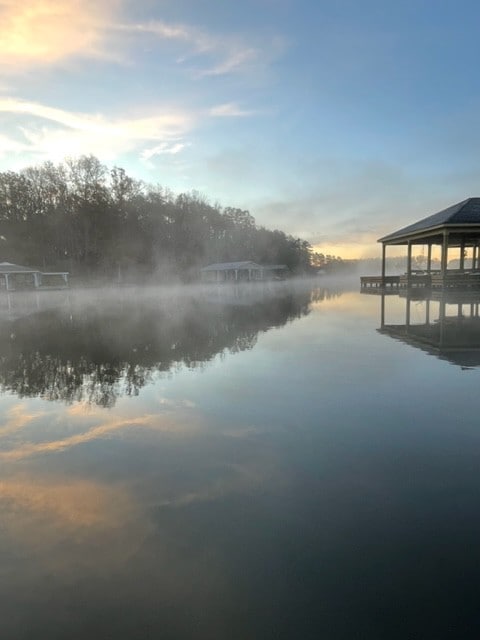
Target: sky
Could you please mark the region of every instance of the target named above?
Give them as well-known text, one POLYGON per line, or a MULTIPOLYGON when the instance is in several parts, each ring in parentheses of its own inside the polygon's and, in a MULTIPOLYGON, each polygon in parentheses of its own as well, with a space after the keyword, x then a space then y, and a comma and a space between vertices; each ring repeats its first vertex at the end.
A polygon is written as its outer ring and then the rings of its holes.
POLYGON ((0 171, 15 169, 92 153, 110 167, 123 166, 130 175, 177 192, 196 190, 213 202, 250 210, 259 225, 280 229, 309 241, 319 251, 349 258, 380 256, 377 238, 470 196, 480 196, 480 70, 480 3, 470 0, 241 0, 0 0, 0 171))

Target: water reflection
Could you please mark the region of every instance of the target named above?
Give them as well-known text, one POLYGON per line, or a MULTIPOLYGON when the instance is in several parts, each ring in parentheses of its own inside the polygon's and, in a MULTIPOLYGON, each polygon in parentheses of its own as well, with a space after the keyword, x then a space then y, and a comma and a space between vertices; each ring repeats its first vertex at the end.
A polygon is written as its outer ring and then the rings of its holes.
MULTIPOLYGON (((156 295, 115 300, 78 297, 20 314, 3 326, 35 327, 34 319, 46 315, 79 338, 78 352, 87 362, 108 363, 116 345, 124 350, 117 366, 133 361, 152 368, 153 383, 135 397, 123 396, 108 410, 99 404, 49 402, 40 397, 0 396, 0 594, 1 638, 23 640, 40 637, 79 640, 95 638, 192 640, 212 638, 279 640, 328 638, 333 640, 448 637, 478 637, 478 605, 473 585, 479 582, 478 370, 462 376, 455 368, 378 334, 378 298, 346 292, 339 298, 312 304, 324 294, 280 289, 277 302, 259 288, 253 299, 266 308, 262 321, 247 304, 250 295, 205 292, 190 302, 175 294, 179 328, 175 326, 175 311, 156 295), (160 359, 137 349, 143 343, 159 345, 163 329, 168 337, 182 337, 178 349, 167 351, 176 375, 157 374, 160 359), (196 354, 214 352, 217 344, 235 348, 235 338, 253 334, 259 336, 255 348, 216 358, 200 372, 196 354), (141 311, 147 309, 153 336, 137 335, 123 346, 119 344, 129 322, 114 310, 132 314, 132 327, 144 328, 141 311), (187 327, 210 343, 188 349, 187 327), (258 334, 278 322, 287 324, 280 329, 258 334), (194 325, 205 318, 214 323, 206 329, 194 325), (107 327, 99 320, 112 317, 107 327)), ((385 325, 405 324, 405 298, 386 300, 385 325)), ((410 300, 409 325, 425 325, 426 302, 410 300)), ((46 359, 57 344, 53 336, 44 348, 39 339, 48 332, 43 327, 33 343, 46 359)), ((64 363, 78 351, 71 336, 67 352, 55 351, 64 363)), ((438 302, 430 300, 430 321, 438 318, 438 302)), ((18 350, 18 335, 7 346, 18 350)))
POLYGON ((385 322, 389 312, 389 304, 394 297, 381 295, 381 324, 379 332, 409 344, 441 359, 466 369, 480 366, 480 319, 479 315, 480 293, 464 291, 443 290, 438 292, 408 291, 401 298, 404 303, 404 313, 403 322, 391 323, 385 322))
POLYGON ((0 344, 0 388, 22 397, 40 396, 49 400, 84 401, 106 407, 112 407, 119 396, 133 396, 157 374, 182 365, 192 368, 200 367, 219 353, 244 351, 254 347, 259 333, 308 314, 312 303, 340 294, 321 288, 282 286, 214 288, 186 293, 148 290, 111 293, 88 293, 24 294, 2 298, 0 344))

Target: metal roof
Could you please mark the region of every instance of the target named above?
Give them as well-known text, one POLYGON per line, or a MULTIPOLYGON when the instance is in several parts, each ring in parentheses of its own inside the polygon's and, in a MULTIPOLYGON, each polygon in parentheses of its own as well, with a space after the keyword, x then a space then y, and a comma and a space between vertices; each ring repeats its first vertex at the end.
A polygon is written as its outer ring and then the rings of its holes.
POLYGON ((0 262, 0 273, 18 273, 22 272, 33 273, 39 273, 39 270, 34 268, 18 265, 7 262, 0 262))
POLYGON ((480 197, 472 197, 451 206, 443 210, 405 227, 393 233, 387 235, 377 240, 380 242, 385 242, 408 235, 442 226, 453 225, 480 225, 480 197))
POLYGON ((212 264, 202 268, 201 271, 216 271, 231 270, 254 269, 262 269, 261 265, 258 264, 252 261, 239 261, 241 262, 218 263, 212 264))

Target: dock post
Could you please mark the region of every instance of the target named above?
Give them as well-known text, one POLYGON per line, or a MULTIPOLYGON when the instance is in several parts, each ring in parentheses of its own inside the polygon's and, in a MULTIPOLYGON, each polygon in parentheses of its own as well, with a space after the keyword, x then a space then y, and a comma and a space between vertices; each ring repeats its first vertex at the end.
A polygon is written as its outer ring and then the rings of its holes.
POLYGON ((446 229, 443 233, 442 253, 441 260, 441 271, 442 279, 445 285, 445 279, 447 270, 448 260, 448 232, 446 229))
POLYGON ((408 249, 407 270, 407 287, 410 287, 411 285, 412 262, 412 245, 411 241, 408 241, 408 249))
POLYGON ((386 264, 386 247, 385 243, 382 243, 382 285, 384 288, 385 284, 386 264))

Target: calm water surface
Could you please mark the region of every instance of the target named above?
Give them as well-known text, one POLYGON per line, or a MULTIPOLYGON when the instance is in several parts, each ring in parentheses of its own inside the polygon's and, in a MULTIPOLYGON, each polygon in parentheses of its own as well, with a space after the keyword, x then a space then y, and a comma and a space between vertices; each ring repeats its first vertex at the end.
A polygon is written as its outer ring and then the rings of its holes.
POLYGON ((478 592, 480 585, 480 373, 474 303, 453 304, 429 303, 430 332, 425 333, 426 302, 386 297, 382 330, 382 300, 337 286, 292 287, 282 284, 275 288, 201 290, 196 292, 134 291, 5 296, 0 301, 0 638, 230 639, 477 638, 480 632, 478 592), (454 349, 444 342, 451 335, 457 340, 454 349))

